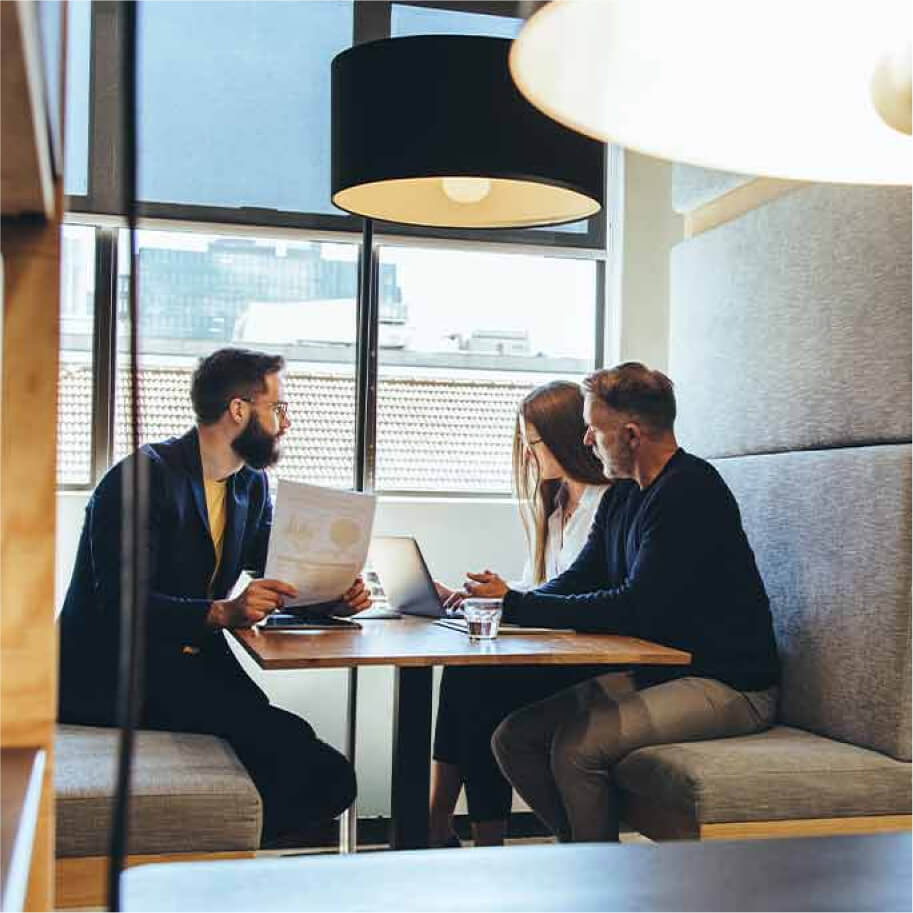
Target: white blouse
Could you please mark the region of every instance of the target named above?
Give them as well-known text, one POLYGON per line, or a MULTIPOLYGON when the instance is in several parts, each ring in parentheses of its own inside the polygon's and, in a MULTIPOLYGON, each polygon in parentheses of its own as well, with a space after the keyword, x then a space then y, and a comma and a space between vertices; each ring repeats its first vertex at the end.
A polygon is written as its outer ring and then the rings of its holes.
MULTIPOLYGON (((587 485, 575 510, 566 525, 562 524, 562 506, 557 506, 548 519, 548 535, 545 554, 546 580, 550 580, 567 570, 574 562, 585 544, 597 510, 608 485, 587 485)), ((532 557, 527 557, 521 580, 509 583, 509 587, 516 591, 525 591, 533 589, 539 585, 533 579, 532 557)))

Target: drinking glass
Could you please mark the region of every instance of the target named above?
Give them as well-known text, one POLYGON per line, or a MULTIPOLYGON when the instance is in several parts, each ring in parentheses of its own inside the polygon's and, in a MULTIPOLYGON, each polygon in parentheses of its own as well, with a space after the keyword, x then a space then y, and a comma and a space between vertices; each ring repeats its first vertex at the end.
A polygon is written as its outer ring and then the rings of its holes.
POLYGON ((469 636, 471 640, 489 640, 497 637, 502 613, 501 599, 473 598, 466 598, 461 605, 469 636))

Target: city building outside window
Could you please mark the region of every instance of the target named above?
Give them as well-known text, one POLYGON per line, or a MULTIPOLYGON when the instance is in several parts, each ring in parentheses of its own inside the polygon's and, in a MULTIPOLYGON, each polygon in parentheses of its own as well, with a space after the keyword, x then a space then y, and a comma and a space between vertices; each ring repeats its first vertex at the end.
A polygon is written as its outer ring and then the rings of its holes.
MULTIPOLYGON (((356 324, 357 245, 348 243, 304 242, 182 232, 140 231, 137 236, 141 324, 141 441, 154 441, 183 433, 194 421, 189 397, 190 377, 200 358, 225 345, 242 346, 284 355, 287 365, 287 389, 291 427, 284 439, 280 474, 291 479, 346 488, 352 486, 355 409, 354 375, 356 324)), ((128 424, 129 390, 125 374, 128 349, 126 248, 124 232, 118 262, 118 369, 115 390, 114 456, 118 460, 129 452, 128 424)))
POLYGON ((596 264, 592 261, 525 254, 385 246, 380 249, 380 270, 393 271, 402 301, 400 321, 387 325, 386 346, 382 313, 379 342, 376 484, 379 490, 509 493, 511 486, 511 448, 517 404, 534 386, 559 377, 578 380, 594 366, 595 355, 596 264))

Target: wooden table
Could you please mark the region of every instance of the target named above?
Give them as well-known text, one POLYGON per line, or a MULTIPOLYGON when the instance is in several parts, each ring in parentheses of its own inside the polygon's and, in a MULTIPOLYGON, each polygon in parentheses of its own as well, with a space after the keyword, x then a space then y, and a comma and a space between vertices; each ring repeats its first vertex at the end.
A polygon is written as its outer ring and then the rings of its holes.
POLYGON ((911 908, 911 835, 888 835, 697 843, 549 845, 457 850, 428 850, 406 853, 368 853, 353 857, 313 856, 203 863, 174 863, 131 868, 124 875, 124 911, 355 911, 607 911, 680 910, 684 911, 907 910, 911 908))
MULTIPOLYGON (((563 633, 526 635, 501 634, 496 640, 473 642, 462 632, 435 625, 428 619, 405 616, 399 619, 363 621, 361 631, 284 631, 239 630, 231 632, 260 667, 266 670, 346 667, 351 669, 347 719, 347 753, 354 762, 355 701, 358 666, 391 665, 396 667, 394 703, 391 809, 391 846, 402 850, 428 846, 428 797, 430 770, 432 675, 434 665, 552 665, 603 664, 615 666, 644 665, 685 665, 691 661, 688 653, 638 639, 619 636, 563 633)), ((354 815, 344 819, 344 850, 354 850, 354 815)))

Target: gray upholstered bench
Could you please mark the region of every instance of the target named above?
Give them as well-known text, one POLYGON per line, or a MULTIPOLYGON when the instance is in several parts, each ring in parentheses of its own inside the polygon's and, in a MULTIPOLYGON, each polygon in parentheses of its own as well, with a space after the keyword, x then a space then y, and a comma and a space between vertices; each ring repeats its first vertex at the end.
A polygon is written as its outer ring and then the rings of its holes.
MULTIPOLYGON (((154 731, 137 732, 131 795, 129 845, 130 863, 251 856, 259 847, 262 813, 260 796, 241 763, 226 742, 212 736, 154 731)), ((103 901, 111 813, 116 774, 118 729, 62 725, 57 730, 55 765, 56 815, 57 907, 89 906, 103 901)))
POLYGON ((880 753, 785 726, 777 726, 762 734, 727 739, 653 746, 632 753, 615 767, 616 781, 625 792, 626 817, 632 825, 657 838, 710 839, 906 829, 910 828, 911 766, 880 753))
POLYGON ((714 461, 739 500, 745 525, 769 593, 783 668, 778 727, 753 736, 648 747, 631 753, 613 768, 628 823, 653 839, 750 837, 901 830, 911 827, 910 586, 910 444, 749 456, 714 461))

